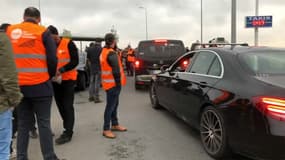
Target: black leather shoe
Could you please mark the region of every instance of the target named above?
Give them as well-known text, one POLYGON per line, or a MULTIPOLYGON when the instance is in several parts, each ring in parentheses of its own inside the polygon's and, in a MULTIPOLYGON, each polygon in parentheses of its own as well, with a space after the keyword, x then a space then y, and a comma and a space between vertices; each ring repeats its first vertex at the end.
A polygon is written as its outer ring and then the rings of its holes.
POLYGON ((59 145, 64 144, 71 141, 72 138, 73 137, 66 134, 64 132, 60 137, 55 140, 56 144, 59 145))
POLYGON ((89 97, 88 101, 89 99, 89 103, 90 102, 94 101, 94 97, 89 97))
POLYGON ((98 98, 99 99, 95 99, 94 102, 95 103, 101 103, 103 101, 101 100, 98 98))

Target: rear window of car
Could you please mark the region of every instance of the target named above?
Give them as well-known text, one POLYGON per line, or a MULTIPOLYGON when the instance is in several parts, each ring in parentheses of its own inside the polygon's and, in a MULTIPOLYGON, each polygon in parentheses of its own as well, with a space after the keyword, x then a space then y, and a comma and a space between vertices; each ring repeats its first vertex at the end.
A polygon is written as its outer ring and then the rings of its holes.
POLYGON ((246 65, 245 66, 256 74, 285 74, 285 52, 277 51, 269 51, 265 52, 258 52, 254 53, 240 54, 239 57, 240 62, 241 60, 242 65, 246 65))
POLYGON ((174 40, 155 40, 153 41, 148 41, 140 42, 138 48, 138 54, 137 56, 142 58, 149 59, 155 59, 164 58, 175 59, 177 58, 186 52, 185 49, 184 45, 182 41, 174 40))

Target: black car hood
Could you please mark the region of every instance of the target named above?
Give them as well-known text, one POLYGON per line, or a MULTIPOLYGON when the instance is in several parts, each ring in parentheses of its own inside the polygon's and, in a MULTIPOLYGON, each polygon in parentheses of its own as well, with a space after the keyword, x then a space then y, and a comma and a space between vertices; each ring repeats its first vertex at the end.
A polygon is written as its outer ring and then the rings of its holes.
POLYGON ((285 75, 281 75, 279 76, 256 76, 256 80, 257 79, 266 83, 274 86, 284 88, 285 90, 285 75))

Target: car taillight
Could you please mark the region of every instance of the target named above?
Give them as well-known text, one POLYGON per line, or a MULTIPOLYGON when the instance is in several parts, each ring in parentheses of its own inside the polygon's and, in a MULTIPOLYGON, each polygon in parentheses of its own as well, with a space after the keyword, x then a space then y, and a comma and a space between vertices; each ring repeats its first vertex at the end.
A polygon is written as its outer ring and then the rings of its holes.
POLYGON ((163 39, 157 39, 153 41, 155 45, 167 45, 168 41, 169 40, 163 39))
POLYGON ((253 98, 255 105, 259 110, 275 119, 285 121, 285 99, 278 98, 266 97, 256 97, 254 98, 253 98))
POLYGON ((136 60, 134 64, 135 64, 135 68, 139 68, 140 66, 140 61, 138 60, 136 60))

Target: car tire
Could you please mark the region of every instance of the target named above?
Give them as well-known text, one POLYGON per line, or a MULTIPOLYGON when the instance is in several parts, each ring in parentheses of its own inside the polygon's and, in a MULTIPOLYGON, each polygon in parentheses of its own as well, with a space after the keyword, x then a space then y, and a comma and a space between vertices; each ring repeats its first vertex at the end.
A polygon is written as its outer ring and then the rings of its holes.
POLYGON ((78 74, 77 85, 77 89, 81 91, 85 90, 87 87, 86 78, 84 73, 80 72, 78 73, 79 75, 78 74))
POLYGON ((154 83, 151 83, 149 90, 150 99, 152 107, 155 109, 161 109, 162 108, 160 104, 159 103, 156 92, 155 85, 154 83))
POLYGON ((201 115, 200 122, 200 137, 204 148, 207 153, 208 154, 212 157, 216 159, 226 159, 230 157, 230 148, 228 144, 227 134, 226 132, 224 120, 222 116, 218 111, 218 110, 211 106, 207 106, 203 111, 201 115))

